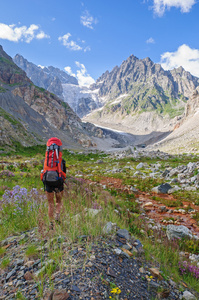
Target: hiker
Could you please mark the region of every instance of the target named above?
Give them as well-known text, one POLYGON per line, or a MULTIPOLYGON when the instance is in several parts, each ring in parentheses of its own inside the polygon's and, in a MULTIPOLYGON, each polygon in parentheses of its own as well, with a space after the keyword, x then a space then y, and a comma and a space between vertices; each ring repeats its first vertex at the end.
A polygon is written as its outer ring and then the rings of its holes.
POLYGON ((55 137, 51 137, 47 142, 47 146, 43 170, 41 172, 41 179, 43 182, 48 202, 48 214, 50 222, 50 229, 54 229, 54 219, 60 225, 60 216, 62 205, 62 201, 64 186, 64 182, 66 178, 66 170, 65 161, 62 157, 62 144, 61 140, 55 137), (54 194, 55 196, 56 206, 54 203, 54 194), (55 216, 53 215, 55 210, 55 216))

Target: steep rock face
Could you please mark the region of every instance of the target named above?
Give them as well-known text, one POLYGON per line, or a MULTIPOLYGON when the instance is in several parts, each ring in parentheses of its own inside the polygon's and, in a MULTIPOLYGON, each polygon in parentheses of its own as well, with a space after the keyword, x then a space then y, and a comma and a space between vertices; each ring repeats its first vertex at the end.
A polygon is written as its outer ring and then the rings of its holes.
MULTIPOLYGON (((166 71, 158 64, 153 63, 150 58, 140 59, 136 58, 133 54, 127 60, 122 63, 120 67, 116 66, 111 72, 106 71, 96 82, 92 87, 94 89, 99 88, 99 95, 108 99, 114 99, 123 94, 131 92, 135 95, 136 93, 139 94, 139 88, 135 94, 135 89, 141 84, 147 85, 149 89, 154 88, 160 92, 166 95, 166 91, 168 94, 168 96, 177 97, 182 93, 186 97, 190 96, 190 94, 194 88, 196 88, 199 84, 199 79, 193 76, 188 72, 187 72, 181 67, 177 69, 170 71, 166 71)), ((156 93, 150 93, 152 94, 147 96, 154 96, 156 93)))
POLYGON ((84 87, 80 87, 76 78, 72 76, 70 76, 65 72, 59 69, 52 66, 47 67, 43 68, 32 63, 25 59, 22 55, 17 54, 13 59, 16 64, 25 71, 34 84, 47 90, 53 93, 66 102, 67 102, 74 111, 80 118, 87 114, 91 111, 99 107, 100 107, 100 102, 96 94, 89 90, 84 87))
POLYGON ((68 83, 76 85, 78 85, 77 79, 74 77, 69 75, 65 72, 51 66, 42 68, 42 67, 36 65, 28 61, 22 56, 18 54, 13 58, 13 62, 22 69, 23 69, 34 84, 47 90, 57 95, 58 97, 63 98, 63 91, 62 84, 64 83, 68 83))
POLYGON ((193 93, 189 100, 188 100, 185 111, 185 118, 190 117, 196 113, 199 112, 199 86, 193 93))
POLYGON ((21 82, 26 82, 30 83, 30 81, 27 77, 24 71, 21 70, 18 66, 14 64, 11 57, 4 52, 2 47, 0 44, 0 71, 1 69, 0 76, 0 81, 6 84, 15 84, 21 82))

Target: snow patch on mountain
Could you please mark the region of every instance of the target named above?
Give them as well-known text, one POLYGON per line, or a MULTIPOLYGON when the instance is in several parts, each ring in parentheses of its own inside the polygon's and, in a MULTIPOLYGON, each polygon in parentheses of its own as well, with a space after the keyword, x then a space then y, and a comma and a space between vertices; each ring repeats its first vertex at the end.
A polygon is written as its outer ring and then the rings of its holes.
POLYGON ((67 102, 74 111, 76 113, 81 117, 89 113, 89 112, 102 106, 101 100, 98 95, 98 90, 90 90, 88 87, 84 86, 79 86, 72 84, 62 84, 63 92, 63 98, 65 102, 67 102))

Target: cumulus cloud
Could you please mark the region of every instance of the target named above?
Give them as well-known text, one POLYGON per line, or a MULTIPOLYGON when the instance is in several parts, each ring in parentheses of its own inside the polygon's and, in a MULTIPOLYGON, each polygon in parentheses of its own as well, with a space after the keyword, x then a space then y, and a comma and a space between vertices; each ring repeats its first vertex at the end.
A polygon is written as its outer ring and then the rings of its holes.
POLYGON ((196 2, 196 0, 153 0, 154 4, 153 7, 155 14, 159 15, 157 16, 162 16, 167 8, 168 10, 172 7, 180 8, 180 9, 182 13, 186 13, 190 11, 192 7, 196 2))
POLYGON ((24 26, 18 27, 16 25, 12 24, 13 25, 9 25, 2 23, 0 23, 0 39, 3 39, 15 42, 24 41, 27 43, 30 43, 34 38, 38 39, 49 38, 49 36, 42 31, 40 30, 38 25, 32 24, 28 27, 24 26))
POLYGON ((95 81, 88 73, 84 65, 79 62, 76 61, 75 63, 78 69, 76 73, 76 74, 72 72, 71 67, 68 66, 64 68, 67 73, 72 76, 76 77, 80 86, 87 86, 87 87, 94 83, 95 83, 95 81))
POLYGON ((151 36, 147 41, 146 39, 146 43, 149 44, 154 44, 155 42, 155 41, 151 36))
POLYGON ((70 66, 68 66, 63 69, 71 76, 76 77, 76 74, 72 72, 72 70, 70 66))
POLYGON ((91 14, 87 11, 89 10, 85 10, 83 14, 80 18, 80 23, 84 26, 91 29, 94 29, 93 26, 94 25, 98 22, 97 19, 90 15, 91 14))
POLYGON ((42 31, 40 32, 36 35, 37 40, 38 39, 50 38, 48 37, 50 36, 46 34, 42 31))
POLYGON ((190 48, 187 44, 183 44, 174 52, 166 52, 161 55, 161 59, 160 63, 165 70, 170 70, 174 68, 177 68, 181 66, 187 71, 188 71, 193 75, 199 77, 199 50, 190 48))

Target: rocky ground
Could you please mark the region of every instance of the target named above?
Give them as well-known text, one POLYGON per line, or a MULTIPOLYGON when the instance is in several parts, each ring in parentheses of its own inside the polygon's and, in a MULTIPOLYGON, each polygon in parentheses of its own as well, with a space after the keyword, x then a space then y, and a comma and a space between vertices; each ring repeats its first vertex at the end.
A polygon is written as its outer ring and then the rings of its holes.
POLYGON ((158 151, 149 151, 146 149, 135 150, 130 147, 125 150, 116 151, 112 155, 113 159, 117 158, 121 159, 125 157, 134 158, 139 160, 140 157, 144 157, 157 158, 157 163, 153 164, 149 163, 138 163, 136 169, 132 169, 128 164, 122 168, 112 168, 114 169, 107 168, 104 172, 104 178, 101 178, 100 182, 102 186, 116 189, 119 191, 128 191, 136 193, 138 202, 145 210, 148 216, 156 222, 161 223, 164 225, 173 224, 186 226, 193 234, 199 238, 199 227, 196 220, 193 217, 194 214, 199 213, 199 204, 196 200, 195 202, 181 201, 180 206, 176 207, 175 202, 176 200, 174 194, 176 191, 195 192, 199 189, 199 176, 198 172, 199 168, 199 162, 192 162, 172 168, 168 164, 166 168, 162 167, 162 163, 169 158, 169 154, 158 151), (163 184, 152 189, 150 193, 137 191, 136 186, 126 186, 122 184, 122 179, 114 178, 105 175, 121 173, 128 169, 134 172, 133 177, 139 177, 143 179, 149 178, 156 179, 163 179, 163 184), (159 201, 155 200, 156 196, 159 197, 159 201))
POLYGON ((164 279, 158 267, 146 262, 143 255, 143 248, 140 241, 131 236, 127 230, 118 229, 115 224, 108 222, 103 231, 107 234, 96 239, 85 236, 81 236, 77 242, 69 243, 66 236, 53 236, 52 232, 42 241, 43 246, 38 246, 37 255, 28 258, 25 253, 30 242, 40 244, 40 239, 37 228, 27 232, 22 233, 17 236, 10 237, 1 242, 1 246, 6 250, 6 256, 9 257, 10 263, 9 267, 0 270, 0 299, 52 299, 57 300, 74 299, 88 299, 92 300, 99 299, 171 299, 196 299, 191 292, 184 287, 184 292, 170 279, 164 279), (49 256, 51 246, 54 245, 54 252, 58 249, 62 252, 62 264, 58 266, 56 260, 49 256), (54 266, 53 271, 49 274, 50 266, 54 266), (47 275, 41 277, 42 272, 47 275))

